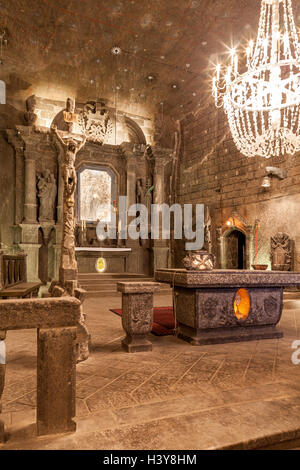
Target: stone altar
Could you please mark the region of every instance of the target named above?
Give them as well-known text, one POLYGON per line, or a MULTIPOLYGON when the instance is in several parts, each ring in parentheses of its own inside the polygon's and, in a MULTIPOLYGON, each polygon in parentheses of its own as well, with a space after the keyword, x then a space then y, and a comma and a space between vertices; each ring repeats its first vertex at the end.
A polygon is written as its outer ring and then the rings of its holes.
POLYGON ((128 258, 131 253, 131 248, 120 248, 98 247, 100 248, 92 247, 76 247, 75 250, 79 273, 91 273, 96 272, 95 264, 98 258, 102 258, 106 259, 107 267, 106 271, 112 273, 123 273, 127 272, 128 258))
POLYGON ((160 269, 155 272, 155 281, 171 284, 174 290, 174 313, 177 324, 177 337, 196 345, 212 344, 263 339, 279 338, 284 335, 276 326, 280 320, 282 312, 283 288, 290 286, 300 286, 300 272, 274 272, 242 270, 215 270, 198 272, 181 269, 160 269))

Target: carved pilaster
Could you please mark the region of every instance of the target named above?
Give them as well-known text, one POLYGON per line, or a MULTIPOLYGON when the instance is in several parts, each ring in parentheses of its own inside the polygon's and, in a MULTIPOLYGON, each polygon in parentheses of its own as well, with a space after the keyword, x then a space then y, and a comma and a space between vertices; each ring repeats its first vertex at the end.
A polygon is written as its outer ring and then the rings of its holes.
MULTIPOLYGON (((137 163, 136 156, 133 150, 133 145, 128 143, 124 143, 121 145, 126 161, 127 183, 127 210, 133 205, 137 203, 136 196, 136 165, 137 163)), ((126 241, 126 246, 131 248, 131 252, 128 258, 128 262, 127 267, 128 272, 139 272, 139 258, 138 254, 139 242, 138 240, 131 240, 129 237, 126 241)), ((127 215, 127 228, 130 223, 135 217, 127 215)))
POLYGON ((7 140, 11 144, 15 151, 15 162, 16 166, 15 183, 15 224, 18 224, 22 222, 24 214, 23 215, 24 193, 24 142, 21 137, 20 132, 15 130, 6 130, 7 140))
MULTIPOLYGON (((166 202, 165 199, 165 167, 172 159, 172 151, 166 149, 162 149, 158 147, 153 147, 152 151, 154 162, 153 184, 154 186, 153 196, 153 200, 154 204, 160 205, 166 202)), ((169 261, 170 241, 162 239, 162 224, 161 213, 160 218, 159 239, 154 241, 153 251, 154 253, 154 270, 162 268, 167 268, 169 261)))
POLYGON ((36 192, 36 161, 33 159, 25 158, 25 187, 24 210, 24 223, 32 224, 37 222, 37 215, 36 192))

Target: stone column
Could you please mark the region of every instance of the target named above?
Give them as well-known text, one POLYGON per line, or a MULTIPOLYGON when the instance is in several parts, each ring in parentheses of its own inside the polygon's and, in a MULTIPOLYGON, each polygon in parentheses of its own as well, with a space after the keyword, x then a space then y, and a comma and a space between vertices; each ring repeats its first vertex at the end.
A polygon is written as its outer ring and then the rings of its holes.
POLYGON ((152 351, 152 343, 147 340, 147 335, 151 332, 153 320, 153 293, 159 289, 159 284, 154 282, 119 282, 117 285, 118 292, 122 292, 122 326, 126 333, 126 337, 122 340, 122 346, 124 350, 130 353, 135 352, 152 351))
POLYGON ((252 262, 253 264, 254 262, 254 250, 255 252, 254 245, 254 229, 252 226, 248 227, 247 226, 246 235, 246 269, 251 269, 252 262))
POLYGON ((15 223, 17 224, 22 223, 23 218, 24 214, 23 200, 24 174, 24 159, 23 148, 16 148, 16 177, 15 200, 15 223))
POLYGON ((217 239, 218 259, 218 264, 220 269, 226 269, 226 262, 225 243, 225 239, 223 235, 222 234, 222 229, 221 227, 217 229, 217 239))
POLYGON ((24 142, 21 137, 19 132, 10 129, 6 131, 8 141, 13 147, 15 151, 15 161, 16 165, 15 182, 15 225, 22 223, 23 218, 24 202, 24 142))
POLYGON ((76 349, 75 341, 76 337, 76 327, 64 327, 66 328, 44 329, 38 330, 38 351, 37 374, 37 431, 38 435, 75 431, 76 425, 72 418, 75 416, 75 378, 76 369, 75 365, 76 349))
MULTIPOLYGON (((122 144, 123 151, 125 155, 127 163, 127 211, 131 205, 136 204, 136 163, 137 165, 136 157, 132 149, 131 144, 122 144)), ((138 254, 139 248, 139 240, 133 240, 128 237, 126 241, 126 247, 131 248, 131 252, 128 258, 127 263, 127 271, 130 272, 135 273, 139 272, 139 258, 138 254)), ((131 221, 136 217, 131 217, 127 216, 127 229, 131 221)), ((128 230, 127 233, 128 236, 128 230)))
POLYGON ((54 279, 57 280, 59 279, 59 272, 61 261, 61 244, 54 244, 53 247, 54 254, 53 271, 54 279))
MULTIPOLYGON (((154 204, 160 205, 164 203, 164 170, 165 160, 161 154, 156 154, 156 156, 154 151, 155 160, 154 173, 154 182, 153 180, 154 187, 153 200, 154 204)), ((168 268, 169 248, 169 240, 162 240, 162 219, 160 213, 160 219, 159 240, 154 240, 153 253, 154 251, 154 270, 162 268, 168 268)))
POLYGON ((24 214, 24 223, 37 223, 37 214, 36 191, 36 162, 34 159, 26 158, 25 161, 25 191, 24 214))

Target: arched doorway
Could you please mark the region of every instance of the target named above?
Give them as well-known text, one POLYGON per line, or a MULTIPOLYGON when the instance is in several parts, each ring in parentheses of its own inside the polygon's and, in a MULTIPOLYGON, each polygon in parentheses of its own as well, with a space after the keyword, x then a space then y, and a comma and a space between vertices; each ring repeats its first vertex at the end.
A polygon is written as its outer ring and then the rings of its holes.
POLYGON ((226 239, 226 269, 246 269, 246 238, 245 234, 241 231, 237 229, 233 229, 227 234, 226 239))

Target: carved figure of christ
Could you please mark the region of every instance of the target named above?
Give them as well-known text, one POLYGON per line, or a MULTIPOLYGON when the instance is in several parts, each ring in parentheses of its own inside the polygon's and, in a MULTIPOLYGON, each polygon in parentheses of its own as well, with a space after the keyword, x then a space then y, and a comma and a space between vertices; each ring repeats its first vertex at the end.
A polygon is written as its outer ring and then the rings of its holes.
POLYGON ((77 182, 75 163, 77 153, 82 149, 86 142, 86 136, 81 136, 68 133, 63 133, 57 130, 57 126, 52 126, 52 129, 63 148, 64 153, 63 154, 62 173, 64 184, 63 213, 63 226, 62 249, 60 271, 60 282, 63 286, 66 281, 77 280, 77 263, 75 257, 75 213, 74 215, 75 198, 74 198, 77 182))

